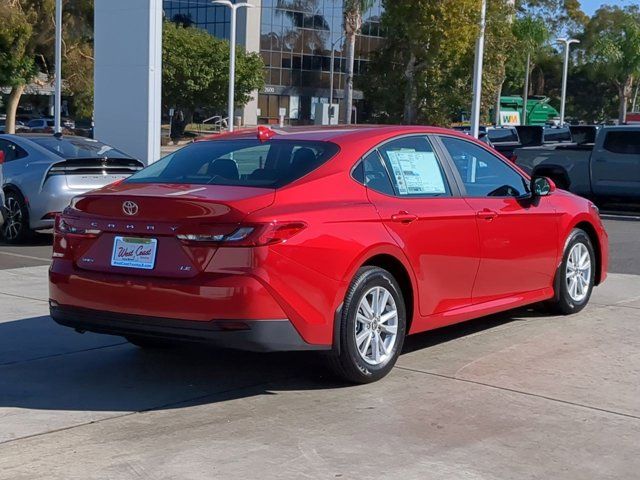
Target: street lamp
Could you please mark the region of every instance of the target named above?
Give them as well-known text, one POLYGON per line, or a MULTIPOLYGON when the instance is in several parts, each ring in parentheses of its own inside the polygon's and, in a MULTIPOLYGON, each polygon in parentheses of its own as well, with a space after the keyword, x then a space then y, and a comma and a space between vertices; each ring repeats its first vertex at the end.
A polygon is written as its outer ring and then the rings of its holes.
POLYGON ((471 133, 475 138, 479 137, 480 110, 481 106, 482 80, 484 46, 486 19, 486 12, 487 4, 486 0, 482 0, 481 8, 480 27, 480 32, 476 44, 476 48, 474 66, 473 93, 473 97, 471 117, 471 133))
POLYGON ((236 39, 236 28, 237 10, 244 7, 249 8, 254 7, 251 4, 244 2, 234 4, 229 0, 216 0, 212 2, 215 5, 225 6, 231 10, 230 35, 230 54, 229 77, 228 111, 228 126, 229 132, 234 132, 234 120, 235 88, 235 61, 236 39))
POLYGON ((345 35, 343 34, 337 39, 332 43, 331 50, 331 55, 330 78, 330 96, 329 100, 330 116, 330 124, 333 119, 333 103, 334 81, 334 72, 335 66, 334 68, 335 58, 335 47, 338 43, 344 39, 345 35))
POLYGON ((564 51, 565 51, 563 71, 562 90, 561 104, 560 121, 560 125, 564 125, 567 83, 568 70, 569 56, 570 45, 574 43, 580 43, 580 41, 576 39, 558 38, 557 43, 564 45, 564 51))
POLYGON ((54 97, 54 133, 58 134, 61 133, 61 102, 62 80, 62 0, 56 0, 55 23, 55 74, 54 97))

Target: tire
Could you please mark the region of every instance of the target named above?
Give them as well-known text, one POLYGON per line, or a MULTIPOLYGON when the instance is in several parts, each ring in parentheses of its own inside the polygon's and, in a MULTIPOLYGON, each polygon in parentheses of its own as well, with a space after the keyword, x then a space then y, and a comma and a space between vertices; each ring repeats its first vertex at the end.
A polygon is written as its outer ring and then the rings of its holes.
POLYGON ((10 191, 6 193, 5 202, 7 209, 7 217, 2 227, 2 236, 5 242, 9 244, 20 244, 25 243, 32 236, 32 232, 29 227, 29 215, 28 208, 24 199, 18 192, 10 191))
POLYGON ((329 365, 340 378, 352 383, 361 384, 377 381, 387 375, 394 366, 401 351, 406 333, 406 311, 404 299, 398 283, 389 272, 381 268, 368 266, 359 269, 346 294, 339 326, 339 336, 336 340, 339 345, 329 356, 329 365), (377 292, 379 303, 385 302, 381 312, 380 307, 372 311, 377 292), (376 345, 381 347, 374 351, 376 345), (369 306, 368 312, 365 305, 369 306))
POLYGON ((142 349, 166 349, 175 346, 175 344, 169 340, 158 338, 153 337, 137 336, 125 336, 126 340, 130 343, 142 349))
POLYGON ((589 237, 586 232, 580 229, 573 229, 566 242, 562 261, 556 273, 554 289, 556 297, 545 305, 553 313, 567 315, 579 312, 588 304, 594 286, 596 265, 596 258, 593 246, 589 237), (579 268, 575 269, 576 261, 579 268), (588 271, 586 263, 588 259, 588 271), (571 275, 575 280, 571 280, 571 275))

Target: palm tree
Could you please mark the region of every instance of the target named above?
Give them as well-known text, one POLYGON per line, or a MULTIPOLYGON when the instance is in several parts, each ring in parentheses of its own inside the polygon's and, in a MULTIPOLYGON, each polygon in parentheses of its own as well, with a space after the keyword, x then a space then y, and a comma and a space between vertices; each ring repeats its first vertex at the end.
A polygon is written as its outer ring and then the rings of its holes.
POLYGON ((344 0, 344 25, 346 44, 346 70, 345 89, 344 112, 344 119, 346 124, 351 124, 351 116, 353 101, 353 90, 356 36, 360 33, 363 22, 363 14, 373 6, 374 0, 344 0))

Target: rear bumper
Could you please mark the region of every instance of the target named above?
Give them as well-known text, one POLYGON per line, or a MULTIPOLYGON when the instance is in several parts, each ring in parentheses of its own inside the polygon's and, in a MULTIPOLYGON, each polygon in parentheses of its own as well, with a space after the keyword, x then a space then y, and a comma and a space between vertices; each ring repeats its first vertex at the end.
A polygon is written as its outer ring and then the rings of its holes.
POLYGON ((50 306, 51 317, 60 325, 70 327, 82 332, 88 331, 98 333, 125 336, 141 336, 208 343, 220 347, 259 352, 325 350, 330 347, 309 344, 304 341, 293 326, 288 320, 217 320, 205 322, 132 315, 56 305, 53 301, 50 306))

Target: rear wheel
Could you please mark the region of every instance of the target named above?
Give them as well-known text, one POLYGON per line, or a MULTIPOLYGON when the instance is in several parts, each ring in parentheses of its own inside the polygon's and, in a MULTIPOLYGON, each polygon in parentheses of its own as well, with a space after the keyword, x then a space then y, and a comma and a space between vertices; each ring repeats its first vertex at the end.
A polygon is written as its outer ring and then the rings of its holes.
POLYGON ((595 278, 596 261, 593 247, 589 236, 582 229, 573 229, 566 243, 563 260, 556 274, 555 287, 556 297, 547 305, 552 312, 566 315, 579 312, 587 305, 593 289, 595 278))
POLYGON ((387 271, 377 267, 363 267, 357 273, 346 295, 341 317, 339 339, 339 350, 330 354, 330 365, 341 378, 354 383, 369 383, 380 379, 389 373, 395 364, 402 348, 406 330, 406 312, 404 300, 398 284, 394 277, 387 271))
POLYGON ((15 192, 11 191, 6 194, 5 200, 7 211, 7 217, 2 227, 2 234, 5 242, 11 244, 20 244, 25 242, 30 237, 32 232, 29 227, 29 213, 26 203, 21 195, 15 192))

